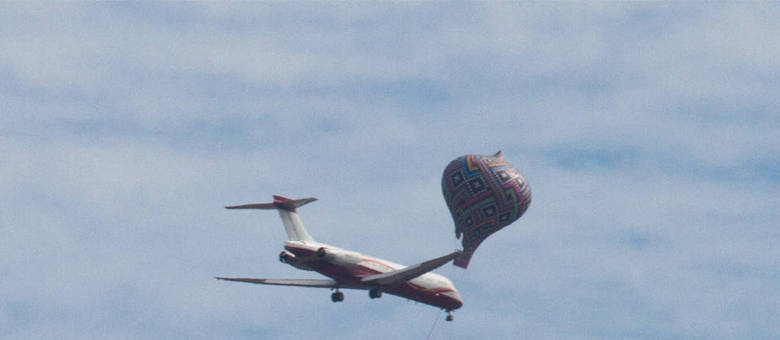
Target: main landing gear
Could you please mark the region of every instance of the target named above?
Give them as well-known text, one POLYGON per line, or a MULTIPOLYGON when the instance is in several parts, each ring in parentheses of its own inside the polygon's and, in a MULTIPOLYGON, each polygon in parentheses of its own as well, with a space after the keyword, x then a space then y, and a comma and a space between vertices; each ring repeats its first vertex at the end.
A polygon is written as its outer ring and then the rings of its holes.
POLYGON ((343 301, 344 299, 344 294, 341 292, 337 290, 331 294, 331 299, 334 303, 343 301))
POLYGON ((370 289, 369 292, 369 297, 372 299, 380 298, 382 295, 382 291, 381 291, 378 289, 370 289))
POLYGON ((454 320, 454 316, 452 315, 451 311, 447 311, 447 315, 445 319, 445 320, 449 322, 449 321, 453 321, 454 320))

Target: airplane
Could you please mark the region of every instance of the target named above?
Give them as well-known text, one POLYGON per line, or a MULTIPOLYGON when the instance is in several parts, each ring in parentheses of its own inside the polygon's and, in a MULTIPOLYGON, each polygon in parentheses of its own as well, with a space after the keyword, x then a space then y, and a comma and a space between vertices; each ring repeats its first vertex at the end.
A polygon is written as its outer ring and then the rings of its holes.
POLYGON ((381 298, 383 292, 441 308, 447 312, 446 321, 453 321, 452 311, 461 307, 463 303, 461 297, 450 280, 431 271, 447 263, 462 253, 460 250, 409 267, 315 241, 307 232, 297 212, 297 208, 316 200, 316 198, 291 199, 275 195, 272 203, 255 203, 224 207, 228 209, 264 209, 277 210, 289 239, 283 243, 285 250, 279 254, 279 260, 298 269, 317 272, 330 278, 328 279, 268 279, 215 277, 219 280, 235 281, 259 284, 321 288, 330 288, 333 292, 330 298, 334 303, 344 301, 344 295, 339 289, 353 289, 368 290, 368 294, 371 299, 381 298))

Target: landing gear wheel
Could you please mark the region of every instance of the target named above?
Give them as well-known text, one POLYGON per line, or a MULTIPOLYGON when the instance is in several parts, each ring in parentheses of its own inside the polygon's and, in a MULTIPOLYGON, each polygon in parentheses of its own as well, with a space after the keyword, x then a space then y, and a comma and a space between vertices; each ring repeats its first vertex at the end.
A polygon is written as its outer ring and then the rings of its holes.
POLYGON ((336 302, 340 302, 344 300, 344 295, 342 292, 338 291, 332 293, 331 298, 334 303, 336 302))
POLYGON ((377 289, 372 289, 370 290, 369 291, 369 297, 372 299, 380 298, 382 295, 382 291, 381 291, 377 289))
POLYGON ((454 319, 454 317, 449 311, 448 314, 445 319, 445 320, 449 322, 449 321, 453 321, 454 319))

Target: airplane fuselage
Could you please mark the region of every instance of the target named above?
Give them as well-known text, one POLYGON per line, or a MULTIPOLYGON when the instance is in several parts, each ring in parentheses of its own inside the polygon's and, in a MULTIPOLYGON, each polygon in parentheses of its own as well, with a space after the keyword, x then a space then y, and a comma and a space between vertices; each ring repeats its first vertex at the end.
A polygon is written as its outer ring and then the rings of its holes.
POLYGON ((339 289, 351 289, 368 290, 370 298, 378 298, 387 293, 444 309, 449 313, 445 320, 453 321, 451 311, 460 308, 463 304, 459 294, 450 280, 431 271, 451 261, 463 253, 460 250, 410 266, 405 266, 337 247, 317 242, 308 234, 297 212, 297 208, 316 200, 316 198, 291 199, 275 195, 272 203, 253 203, 225 207, 229 209, 250 209, 277 210, 284 226, 288 239, 284 245, 285 250, 279 254, 280 261, 298 269, 315 271, 330 278, 328 279, 281 279, 217 277, 215 279, 260 284, 319 288, 329 288, 336 291, 331 294, 331 301, 336 302, 343 301, 344 295, 339 289))
POLYGON ((374 289, 379 289, 383 292, 441 308, 450 311, 460 308, 463 304, 459 294, 450 280, 441 275, 428 272, 408 281, 392 286, 373 287, 364 284, 361 280, 372 275, 380 274, 404 268, 405 266, 388 261, 320 243, 293 241, 286 241, 284 248, 294 255, 294 259, 289 259, 288 263, 299 269, 312 270, 329 277, 342 284, 343 288, 374 289))

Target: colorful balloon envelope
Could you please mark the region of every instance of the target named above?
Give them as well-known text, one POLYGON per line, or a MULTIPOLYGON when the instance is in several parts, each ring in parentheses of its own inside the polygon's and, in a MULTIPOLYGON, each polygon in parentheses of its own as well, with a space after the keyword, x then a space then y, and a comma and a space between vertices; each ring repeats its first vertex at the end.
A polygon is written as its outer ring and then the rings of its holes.
POLYGON ((463 253, 453 261, 456 266, 467 268, 474 251, 490 235, 510 224, 522 216, 529 206, 531 201, 530 187, 521 173, 504 160, 501 151, 493 155, 466 155, 453 160, 445 169, 442 179, 442 191, 454 221, 456 237, 462 239, 463 253))

